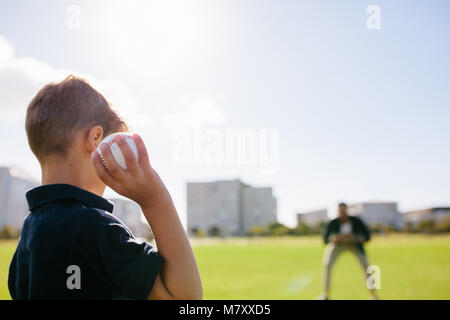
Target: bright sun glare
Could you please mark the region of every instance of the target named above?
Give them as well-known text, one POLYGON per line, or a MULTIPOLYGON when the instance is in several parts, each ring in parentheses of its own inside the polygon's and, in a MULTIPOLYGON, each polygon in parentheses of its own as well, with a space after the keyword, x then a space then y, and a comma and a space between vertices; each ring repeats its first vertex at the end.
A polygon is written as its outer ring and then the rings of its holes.
POLYGON ((102 14, 103 26, 108 38, 108 45, 115 53, 117 59, 131 64, 130 66, 137 64, 142 67, 151 66, 154 72, 162 72, 156 68, 166 69, 182 63, 183 57, 198 49, 196 43, 200 32, 196 12, 196 2, 178 0, 138 1, 140 0, 122 1, 107 1, 102 14), (156 65, 150 61, 158 61, 156 65))

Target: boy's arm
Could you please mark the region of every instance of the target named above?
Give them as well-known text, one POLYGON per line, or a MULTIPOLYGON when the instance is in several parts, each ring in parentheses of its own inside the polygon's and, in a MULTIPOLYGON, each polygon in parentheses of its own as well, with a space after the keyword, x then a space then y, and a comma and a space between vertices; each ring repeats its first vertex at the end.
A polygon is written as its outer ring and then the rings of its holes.
POLYGON ((116 140, 125 158, 127 169, 123 170, 115 161, 109 147, 102 145, 101 150, 108 169, 105 168, 96 152, 92 154, 94 166, 99 177, 104 183, 120 194, 133 200, 141 206, 143 212, 153 231, 158 249, 165 261, 149 295, 149 299, 202 299, 202 288, 201 281, 194 255, 171 198, 161 179, 151 166, 146 148, 140 136, 135 134, 133 138, 138 150, 139 160, 137 161, 128 144, 122 136, 116 136, 116 140))
POLYGON ((149 208, 142 208, 145 216, 151 227, 156 241, 158 250, 165 259, 162 270, 156 281, 153 289, 150 294, 149 299, 202 299, 202 288, 199 273, 191 247, 174 206, 172 201, 169 195, 168 199, 162 199, 149 208))

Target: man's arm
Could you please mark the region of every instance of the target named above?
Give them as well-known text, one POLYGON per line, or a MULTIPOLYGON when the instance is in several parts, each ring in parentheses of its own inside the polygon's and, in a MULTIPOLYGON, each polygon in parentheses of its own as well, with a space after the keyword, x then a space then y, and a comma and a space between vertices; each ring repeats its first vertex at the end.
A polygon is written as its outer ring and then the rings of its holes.
POLYGON ((361 231, 356 234, 355 235, 356 239, 362 244, 369 241, 370 239, 370 231, 369 229, 362 219, 355 217, 357 225, 358 225, 358 229, 361 231))
POLYGON ((325 231, 323 235, 323 239, 325 244, 327 244, 334 241, 334 237, 332 236, 330 239, 331 231, 331 227, 332 221, 330 221, 327 225, 325 229, 325 231))
POLYGON ((336 232, 335 223, 336 225, 336 220, 331 220, 328 224, 324 233, 324 240, 325 244, 332 243, 338 243, 342 241, 343 239, 342 235, 336 232))
POLYGON ((360 219, 359 221, 360 221, 361 226, 364 238, 365 238, 365 242, 368 242, 370 239, 371 238, 370 231, 366 224, 360 219))
POLYGON ((202 288, 200 276, 193 252, 188 239, 180 221, 170 195, 156 171, 151 167, 147 151, 141 137, 136 134, 132 136, 138 150, 138 161, 135 157, 128 144, 122 136, 116 136, 116 141, 122 152, 126 161, 127 169, 123 170, 115 161, 109 147, 101 144, 101 150, 108 169, 104 167, 99 156, 95 151, 92 155, 94 166, 99 177, 104 183, 120 194, 133 200, 141 206, 143 212, 153 231, 158 250, 165 260, 160 273, 156 279, 152 290, 149 294, 149 299, 202 299, 202 288))

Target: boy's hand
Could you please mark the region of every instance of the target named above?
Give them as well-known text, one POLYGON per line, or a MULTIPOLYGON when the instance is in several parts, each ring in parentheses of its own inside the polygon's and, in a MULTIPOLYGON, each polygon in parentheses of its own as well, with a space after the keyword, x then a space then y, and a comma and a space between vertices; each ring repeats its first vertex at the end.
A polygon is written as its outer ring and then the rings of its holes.
POLYGON ((199 272, 192 249, 170 196, 162 181, 150 164, 148 154, 140 135, 134 134, 133 138, 138 150, 138 161, 125 139, 121 135, 116 136, 116 141, 122 152, 128 169, 122 169, 116 162, 109 147, 105 145, 100 147, 108 170, 104 166, 97 152, 92 153, 93 164, 100 179, 107 185, 120 194, 133 200, 141 206, 144 215, 154 234, 158 250, 165 259, 161 270, 149 295, 149 299, 202 299, 202 286, 199 272))
POLYGON ((99 154, 95 150, 92 154, 93 164, 97 174, 104 183, 118 193, 133 200, 140 205, 143 210, 151 206, 156 199, 160 201, 165 199, 169 200, 170 196, 163 183, 156 171, 151 167, 148 154, 144 143, 141 137, 137 134, 133 134, 133 139, 136 145, 138 152, 138 160, 137 160, 128 144, 123 136, 119 135, 115 136, 115 141, 120 148, 126 162, 127 169, 122 169, 115 160, 109 147, 104 143, 100 145, 103 158, 108 168, 107 170, 102 162, 99 154))

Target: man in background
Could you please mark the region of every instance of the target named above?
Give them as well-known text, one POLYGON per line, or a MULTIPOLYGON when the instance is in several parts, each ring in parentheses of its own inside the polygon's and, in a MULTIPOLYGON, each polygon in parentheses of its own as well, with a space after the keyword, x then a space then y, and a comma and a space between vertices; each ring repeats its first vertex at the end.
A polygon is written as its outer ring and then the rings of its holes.
MULTIPOLYGON (((323 264, 324 262, 324 293, 318 298, 324 300, 329 299, 329 295, 331 278, 331 270, 336 260, 341 253, 348 251, 355 254, 364 270, 365 275, 367 276, 368 261, 363 246, 364 243, 370 240, 370 231, 364 222, 357 217, 349 216, 347 210, 347 205, 344 203, 339 203, 338 208, 338 217, 329 222, 324 233, 324 241, 327 246, 324 255, 323 264)), ((372 299, 377 299, 374 288, 369 288, 372 299)))

